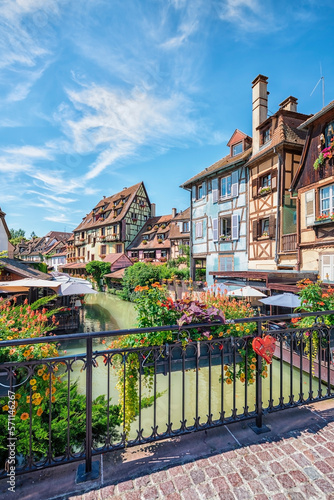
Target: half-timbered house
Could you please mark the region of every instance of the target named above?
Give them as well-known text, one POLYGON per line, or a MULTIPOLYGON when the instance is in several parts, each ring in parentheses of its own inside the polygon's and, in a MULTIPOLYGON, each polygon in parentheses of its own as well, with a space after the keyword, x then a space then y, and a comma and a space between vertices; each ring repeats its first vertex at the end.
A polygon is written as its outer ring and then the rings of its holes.
POLYGON ((299 129, 308 132, 299 168, 292 182, 291 191, 298 191, 298 209, 297 213, 298 235, 298 267, 302 270, 312 270, 318 272, 322 280, 334 282, 334 148, 334 100, 320 111, 300 125, 299 129))
POLYGON ((249 180, 249 268, 255 270, 292 270, 297 268, 297 237, 296 214, 296 197, 290 190, 291 182, 297 171, 306 135, 304 131, 297 127, 310 116, 297 112, 297 99, 291 96, 284 100, 276 113, 268 117, 268 106, 267 77, 260 75, 252 82, 253 96, 252 127, 253 141, 252 155, 248 162, 249 180))
POLYGON ((191 191, 191 252, 193 269, 198 265, 206 269, 206 280, 209 284, 213 282, 213 276, 216 271, 223 271, 246 270, 248 266, 247 261, 247 204, 248 200, 247 189, 247 173, 246 163, 251 153, 251 138, 239 130, 235 130, 228 144, 230 151, 228 155, 185 182, 181 187, 191 191))
MULTIPOLYGON (((73 268, 77 268, 79 264, 85 269, 85 263, 94 260, 102 260, 108 255, 114 253, 124 253, 129 244, 133 241, 151 214, 151 205, 143 181, 129 188, 125 188, 120 192, 108 197, 103 197, 88 214, 84 217, 82 221, 74 231, 74 245, 75 253, 74 257, 68 257, 67 261, 72 263, 73 268)), ((70 271, 70 265, 65 266, 70 271)))

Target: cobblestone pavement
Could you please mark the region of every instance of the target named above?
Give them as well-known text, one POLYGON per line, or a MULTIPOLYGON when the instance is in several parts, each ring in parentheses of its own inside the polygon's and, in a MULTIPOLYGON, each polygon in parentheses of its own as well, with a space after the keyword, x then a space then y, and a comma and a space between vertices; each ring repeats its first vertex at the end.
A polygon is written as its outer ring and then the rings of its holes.
POLYGON ((272 441, 262 437, 259 443, 248 446, 241 446, 236 449, 150 474, 92 491, 83 495, 67 497, 72 500, 98 500, 102 499, 123 500, 161 499, 172 500, 190 500, 205 499, 242 500, 246 499, 263 500, 273 500, 334 499, 334 421, 321 428, 316 425, 303 432, 291 431, 285 436, 272 441))

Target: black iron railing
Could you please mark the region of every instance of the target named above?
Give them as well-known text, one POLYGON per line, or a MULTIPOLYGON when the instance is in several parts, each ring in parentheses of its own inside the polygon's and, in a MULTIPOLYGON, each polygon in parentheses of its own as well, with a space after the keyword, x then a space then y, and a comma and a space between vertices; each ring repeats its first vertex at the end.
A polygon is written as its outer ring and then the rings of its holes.
MULTIPOLYGON (((71 341, 84 341, 84 352, 65 354, 59 357, 17 362, 0 363, 0 399, 4 404, 7 392, 20 393, 16 410, 19 421, 21 396, 29 406, 25 416, 27 435, 21 436, 17 425, 17 440, 25 438, 25 446, 17 454, 17 474, 84 459, 86 464, 82 473, 83 479, 91 477, 94 456, 109 451, 168 438, 248 419, 255 419, 255 430, 263 430, 263 416, 268 413, 334 397, 334 369, 332 356, 334 348, 334 328, 325 321, 334 311, 238 319, 229 323, 235 325, 257 324, 254 334, 240 337, 223 336, 198 342, 187 342, 187 333, 193 328, 207 331, 218 323, 174 326, 63 335, 54 337, 20 339, 0 342, 0 348, 8 347, 46 345, 51 342, 69 345, 71 341), (173 331, 174 340, 165 345, 125 349, 104 348, 114 338, 128 335, 162 331, 173 331), (275 338, 273 362, 265 368, 262 356, 253 353, 252 343, 254 338, 268 336, 275 338), (131 362, 136 368, 135 397, 136 403, 128 420, 129 408, 133 402, 126 393, 131 362), (315 318, 311 326, 295 328, 289 321, 296 317, 315 318), (36 395, 37 379, 45 381, 43 394, 36 395), (36 416, 36 398, 43 407, 42 415, 36 416), (78 400, 84 407, 84 413, 78 420, 78 400), (44 424, 43 430, 35 431, 35 422, 44 424), (240 376, 240 362, 243 367, 245 377, 240 376), (248 376, 251 363, 254 376, 248 376), (282 321, 287 321, 289 326, 280 326, 282 321), (46 446, 41 448, 41 438, 46 446)), ((1 467, 5 476, 5 457, 3 453, 1 467)))

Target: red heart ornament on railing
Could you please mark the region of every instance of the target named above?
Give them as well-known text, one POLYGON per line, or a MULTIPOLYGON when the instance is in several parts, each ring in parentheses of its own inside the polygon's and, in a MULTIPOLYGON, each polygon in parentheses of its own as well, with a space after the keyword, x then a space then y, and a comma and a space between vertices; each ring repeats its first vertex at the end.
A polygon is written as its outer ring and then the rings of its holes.
POLYGON ((275 350, 275 340, 272 336, 268 335, 262 338, 260 337, 256 337, 253 339, 252 346, 255 352, 265 359, 267 363, 271 364, 273 355, 275 350))

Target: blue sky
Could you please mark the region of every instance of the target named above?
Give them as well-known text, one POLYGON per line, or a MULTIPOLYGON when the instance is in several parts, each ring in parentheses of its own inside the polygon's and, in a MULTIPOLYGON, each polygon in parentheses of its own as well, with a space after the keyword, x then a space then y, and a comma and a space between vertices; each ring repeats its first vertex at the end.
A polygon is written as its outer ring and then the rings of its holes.
POLYGON ((181 183, 228 153, 226 144, 236 127, 251 135, 251 82, 260 73, 269 77, 269 110, 274 114, 280 102, 291 94, 299 99, 298 111, 315 114, 323 105, 320 86, 310 95, 320 76, 320 62, 325 76, 325 104, 334 99, 333 28, 334 9, 330 1, 241 0, 2 0, 0 4, 0 169, 1 188, 0 204, 10 228, 24 228, 27 237, 33 231, 40 236, 51 230, 71 231, 100 199, 143 180, 151 200, 156 203, 158 215, 170 213, 172 208, 185 209, 189 203, 189 194, 178 187, 181 183))

